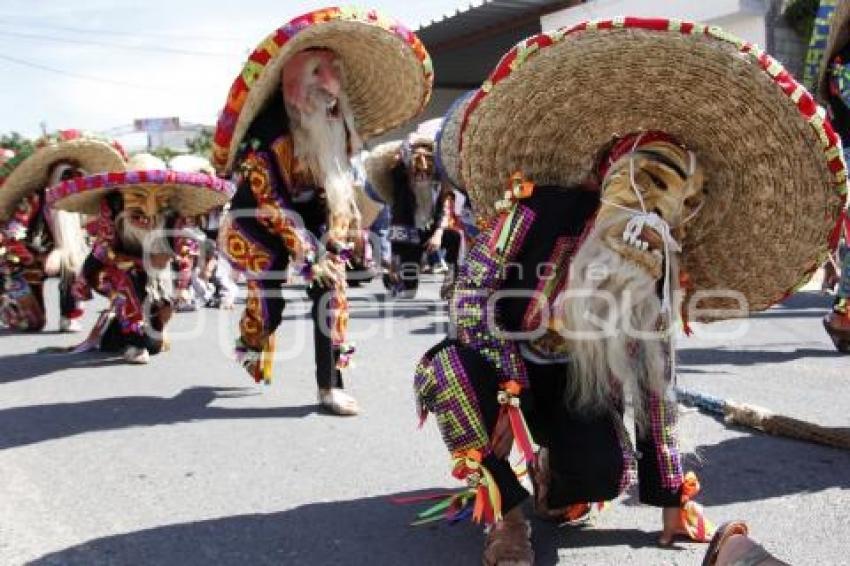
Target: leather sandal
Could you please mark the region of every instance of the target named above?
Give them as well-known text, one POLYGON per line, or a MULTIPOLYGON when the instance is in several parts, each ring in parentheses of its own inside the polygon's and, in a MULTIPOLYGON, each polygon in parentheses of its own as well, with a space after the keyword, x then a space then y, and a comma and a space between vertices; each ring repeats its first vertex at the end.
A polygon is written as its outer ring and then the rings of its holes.
POLYGON ((739 535, 748 536, 749 530, 745 522, 741 521, 732 521, 721 524, 717 529, 710 542, 701 566, 714 566, 717 562, 718 555, 723 544, 733 535, 739 535))
POLYGON ((531 528, 529 522, 525 520, 517 521, 503 519, 492 525, 488 531, 482 558, 482 566, 532 566, 534 562, 534 554, 530 539, 531 535, 531 528))

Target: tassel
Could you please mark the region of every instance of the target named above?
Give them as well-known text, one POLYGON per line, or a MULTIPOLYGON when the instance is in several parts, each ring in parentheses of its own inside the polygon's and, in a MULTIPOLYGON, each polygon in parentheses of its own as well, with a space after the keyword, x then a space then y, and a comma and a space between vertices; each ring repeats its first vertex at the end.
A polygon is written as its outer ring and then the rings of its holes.
POLYGON ((503 255, 507 249, 512 231, 513 222, 515 217, 517 204, 519 200, 530 197, 534 191, 534 183, 524 180, 521 172, 515 172, 510 178, 510 185, 509 190, 505 192, 504 198, 496 203, 496 208, 498 212, 507 214, 500 226, 499 238, 496 244, 495 250, 503 255))
POLYGON ((411 526, 419 526, 442 520, 454 524, 467 518, 472 514, 472 506, 470 505, 476 494, 475 490, 467 488, 466 489, 415 496, 407 497, 396 497, 391 499, 392 503, 402 505, 436 501, 438 502, 418 513, 415 520, 410 523, 411 526))
POLYGON ((501 520, 501 497, 498 486, 487 468, 481 464, 482 456, 480 451, 473 449, 464 452, 455 453, 454 457, 452 474, 458 479, 467 481, 468 485, 475 493, 473 512, 473 520, 477 523, 483 522, 490 524, 501 520))
POLYGON ((495 248, 498 253, 504 255, 505 251, 506 251, 512 230, 511 229, 515 215, 516 207, 513 206, 501 224, 499 235, 495 248))
POLYGON ((94 326, 86 340, 71 350, 72 353, 82 353, 96 350, 100 347, 100 342, 108 327, 115 315, 112 309, 108 309, 101 312, 94 326))
POLYGON ((514 439, 522 454, 524 463, 533 465, 535 461, 535 455, 532 443, 532 438, 523 414, 520 408, 520 394, 522 387, 516 380, 511 380, 502 385, 502 389, 497 396, 497 400, 501 407, 499 419, 507 418, 509 419, 514 439))
POLYGON ((261 361, 259 366, 260 374, 260 378, 258 381, 262 380, 264 384, 269 385, 272 381, 273 366, 275 347, 275 335, 271 334, 268 338, 261 354, 261 361))
MULTIPOLYGON (((684 291, 685 296, 690 296, 695 288, 689 274, 682 268, 680 268, 679 277, 679 289, 684 291)), ((688 309, 684 300, 680 303, 680 318, 684 334, 689 337, 693 335, 693 330, 689 323, 688 309)))
POLYGON ((681 496, 682 500, 681 513, 682 522, 689 537, 696 542, 709 542, 714 534, 715 528, 712 522, 705 517, 704 508, 692 499, 700 492, 700 483, 695 473, 691 471, 686 474, 681 490, 681 496))

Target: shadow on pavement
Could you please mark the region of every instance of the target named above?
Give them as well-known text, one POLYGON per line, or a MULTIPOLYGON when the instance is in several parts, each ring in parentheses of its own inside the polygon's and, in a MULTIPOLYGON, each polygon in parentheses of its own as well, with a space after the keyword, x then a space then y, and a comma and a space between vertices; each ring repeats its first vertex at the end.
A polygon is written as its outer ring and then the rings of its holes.
MULTIPOLYGON (((391 501, 391 495, 346 501, 308 504, 277 513, 243 515, 160 527, 101 538, 42 557, 29 564, 36 566, 89 566, 131 564, 179 564, 186 566, 215 564, 219 566, 306 564, 313 566, 346 564, 378 566, 479 564, 484 539, 481 528, 467 521, 453 526, 444 523, 415 527, 408 526, 416 513, 429 504, 397 505, 391 501)), ((535 521, 533 534, 537 565, 557 565, 559 549, 590 547, 625 546, 640 548, 653 546, 656 534, 634 529, 564 529, 535 521)), ((437 488, 416 493, 444 491, 437 488)))
POLYGON ((119 397, 72 403, 62 403, 10 408, 0 411, 0 450, 11 448, 98 431, 171 424, 185 422, 219 419, 281 418, 302 418, 319 411, 318 406, 282 407, 274 408, 230 408, 209 406, 213 401, 223 398, 248 396, 250 389, 236 388, 192 387, 171 398, 153 397, 119 397))
POLYGON ((31 352, 33 353, 20 354, 0 357, 0 366, 2 370, 0 374, 0 384, 10 383, 38 377, 69 369, 82 368, 92 368, 126 364, 123 360, 114 356, 96 352, 92 352, 76 354, 31 352))
MULTIPOLYGON (((535 553, 535 564, 539 566, 555 565, 559 563, 559 550, 574 548, 628 547, 634 549, 654 547, 659 532, 652 532, 635 529, 604 529, 596 527, 558 527, 557 525, 536 520, 533 524, 533 541, 535 553)), ((672 546, 671 551, 683 550, 680 546, 672 546)))
POLYGON ((791 309, 822 309, 824 315, 827 308, 831 306, 834 299, 831 295, 826 295, 816 291, 804 291, 796 293, 783 302, 775 306, 772 310, 791 309))
POLYGON ((844 355, 839 352, 825 347, 821 349, 811 348, 799 348, 789 351, 757 350, 736 350, 720 348, 700 348, 682 349, 677 352, 681 371, 688 372, 687 366, 712 365, 725 365, 748 366, 752 365, 789 362, 804 358, 839 358, 844 355))
POLYGON ((422 505, 396 505, 386 496, 338 502, 308 504, 278 513, 244 515, 166 526, 98 539, 48 555, 30 563, 39 566, 51 565, 176 564, 187 566, 216 564, 222 566, 302 564, 317 565, 370 565, 374 566, 474 564, 478 562, 483 542, 482 530, 470 523, 416 527, 407 526, 422 505))
POLYGON ((714 445, 701 447, 696 451, 701 461, 686 461, 686 469, 697 469, 703 489, 698 499, 707 506, 762 500, 796 494, 815 493, 830 489, 850 489, 850 452, 809 443, 759 434, 754 434, 728 439, 714 445))

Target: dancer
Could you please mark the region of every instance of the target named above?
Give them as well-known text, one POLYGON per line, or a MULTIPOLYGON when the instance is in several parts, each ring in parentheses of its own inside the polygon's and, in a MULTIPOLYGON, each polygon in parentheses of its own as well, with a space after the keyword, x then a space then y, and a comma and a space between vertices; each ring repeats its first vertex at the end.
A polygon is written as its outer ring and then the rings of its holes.
MULTIPOLYGON (((850 144, 850 43, 847 31, 850 20, 850 1, 842 0, 837 2, 831 17, 829 31, 818 83, 820 97, 827 105, 832 122, 844 145, 846 160, 847 149, 850 144)), ((835 298, 832 308, 823 321, 825 329, 837 349, 843 353, 850 353, 850 215, 846 209, 830 236, 830 252, 825 269, 824 288, 835 290, 835 298)))
POLYGON ((514 444, 531 469, 536 512, 557 522, 581 519, 594 507, 619 496, 637 477, 640 501, 662 508, 660 544, 668 545, 680 534, 707 542, 713 529, 693 500, 700 487, 695 475, 683 471, 676 434, 676 405, 667 387, 675 374, 672 338, 676 316, 710 321, 770 307, 815 268, 846 191, 846 171, 838 140, 808 93, 769 55, 714 28, 664 20, 627 18, 618 21, 592 22, 526 39, 505 55, 484 86, 472 98, 463 120, 460 161, 463 181, 486 225, 462 265, 450 304, 451 336, 427 352, 416 369, 415 388, 423 419, 432 412, 453 458, 453 476, 468 482, 474 492, 474 518, 490 524, 483 555, 484 564, 532 564, 533 551, 520 503, 528 496, 506 458, 514 444), (622 417, 628 398, 634 409, 636 447, 630 440, 622 417))
POLYGON ((74 350, 81 351, 92 348, 113 352, 121 352, 125 361, 135 364, 148 363, 151 355, 167 349, 166 326, 171 317, 173 290, 170 267, 175 254, 173 249, 174 237, 183 235, 179 227, 184 219, 203 214, 226 203, 235 192, 232 183, 204 174, 186 173, 164 170, 134 170, 81 177, 63 182, 48 190, 47 203, 54 208, 98 216, 97 230, 92 251, 86 259, 75 289, 79 297, 90 298, 92 289, 110 300, 110 307, 99 319, 88 340, 74 350))
POLYGON ((352 240, 361 237, 361 212, 356 205, 350 157, 360 150, 361 141, 405 123, 420 112, 430 96, 432 73, 430 59, 418 38, 397 23, 371 10, 328 8, 305 14, 285 24, 260 44, 232 86, 215 134, 213 162, 221 175, 233 175, 238 188, 221 235, 222 246, 234 267, 247 275, 247 305, 240 322, 236 351, 238 360, 256 381, 270 381, 275 334, 285 304, 280 292, 287 268, 293 264, 310 282, 319 404, 337 415, 354 415, 360 411, 356 399, 343 391, 341 371, 347 364, 354 349, 346 341, 347 314, 345 264, 352 251, 352 240))
POLYGON ((35 141, 35 149, 10 156, 0 166, 0 274, 0 323, 12 329, 26 331, 40 331, 45 327, 47 320, 44 297, 44 281, 51 276, 59 276, 59 330, 65 332, 81 331, 79 319, 84 312, 71 293, 71 286, 88 252, 81 215, 57 210, 48 210, 44 203, 44 192, 47 187, 64 180, 72 179, 91 173, 123 170, 126 156, 119 144, 75 130, 63 130, 35 141))

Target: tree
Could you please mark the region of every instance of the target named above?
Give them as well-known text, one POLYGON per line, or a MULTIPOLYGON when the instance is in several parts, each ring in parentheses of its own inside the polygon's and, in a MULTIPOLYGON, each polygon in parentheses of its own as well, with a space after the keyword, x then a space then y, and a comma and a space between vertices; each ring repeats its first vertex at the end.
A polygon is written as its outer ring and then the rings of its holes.
POLYGON ((11 132, 0 136, 0 147, 6 148, 10 149, 16 153, 29 152, 34 151, 34 146, 33 141, 16 132, 11 132))
POLYGON ((163 146, 154 149, 150 151, 151 154, 161 159, 166 163, 167 163, 174 157, 181 153, 169 147, 163 146))
POLYGON ((208 128, 204 128, 199 131, 198 135, 193 138, 187 139, 186 145, 190 152, 210 159, 212 155, 213 131, 208 128))

